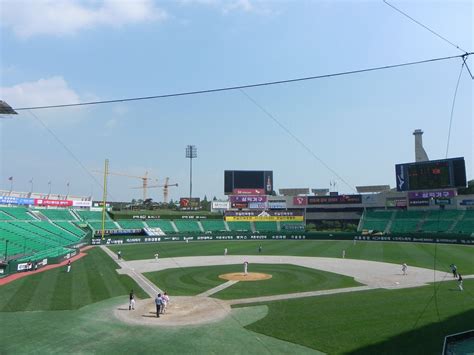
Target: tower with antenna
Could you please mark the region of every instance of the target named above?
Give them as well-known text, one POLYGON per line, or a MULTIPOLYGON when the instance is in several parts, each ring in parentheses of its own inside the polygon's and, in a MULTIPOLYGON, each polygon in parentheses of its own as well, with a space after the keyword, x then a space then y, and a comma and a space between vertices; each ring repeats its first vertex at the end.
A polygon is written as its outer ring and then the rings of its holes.
POLYGON ((429 161, 429 159, 425 150, 424 149, 423 145, 422 136, 424 132, 420 129, 414 129, 416 130, 412 133, 415 137, 415 162, 420 162, 429 161))

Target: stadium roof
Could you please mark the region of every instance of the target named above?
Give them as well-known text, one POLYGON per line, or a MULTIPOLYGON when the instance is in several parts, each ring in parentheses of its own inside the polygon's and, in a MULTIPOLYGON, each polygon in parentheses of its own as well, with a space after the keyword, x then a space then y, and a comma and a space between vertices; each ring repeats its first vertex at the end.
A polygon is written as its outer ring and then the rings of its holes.
POLYGON ((377 193, 390 190, 390 186, 388 185, 369 185, 365 186, 356 186, 357 192, 360 193, 377 193))
POLYGON ((9 105, 4 101, 0 100, 0 114, 17 114, 17 112, 9 105))
POLYGON ((320 196, 327 195, 329 193, 329 189, 325 188, 320 188, 318 189, 311 189, 311 190, 315 195, 320 196))
POLYGON ((305 195, 309 194, 309 188, 281 188, 283 189, 279 189, 279 194, 284 196, 288 196, 305 195))

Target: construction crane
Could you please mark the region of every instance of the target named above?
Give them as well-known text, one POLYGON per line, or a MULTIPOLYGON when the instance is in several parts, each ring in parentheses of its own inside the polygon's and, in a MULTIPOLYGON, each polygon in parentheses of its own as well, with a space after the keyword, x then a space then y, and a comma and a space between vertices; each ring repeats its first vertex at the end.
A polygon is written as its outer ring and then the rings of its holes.
MULTIPOLYGON (((142 186, 137 188, 139 188, 143 190, 143 200, 145 201, 147 198, 147 191, 149 186, 149 182, 158 182, 158 179, 148 177, 148 172, 146 171, 144 175, 145 176, 136 176, 123 173, 111 172, 106 173, 110 175, 126 177, 140 179, 142 180, 142 186)), ((103 174, 105 173, 103 171, 93 170, 93 172, 103 174)))
POLYGON ((164 185, 152 185, 147 187, 150 188, 163 188, 163 199, 164 203, 168 203, 169 189, 169 187, 178 187, 178 185, 177 183, 171 184, 169 184, 169 177, 166 177, 164 185))

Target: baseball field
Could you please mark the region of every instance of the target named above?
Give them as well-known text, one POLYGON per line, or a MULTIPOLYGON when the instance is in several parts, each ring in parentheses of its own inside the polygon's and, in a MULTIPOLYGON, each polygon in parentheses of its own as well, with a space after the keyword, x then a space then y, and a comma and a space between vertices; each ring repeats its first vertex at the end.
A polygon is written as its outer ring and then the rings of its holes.
POLYGON ((88 249, 86 256, 74 262, 70 274, 63 268, 53 269, 16 280, 0 287, 0 354, 51 353, 157 353, 302 354, 308 353, 413 354, 437 354, 441 352, 444 336, 474 328, 474 263, 474 248, 470 246, 399 243, 336 241, 270 241, 206 242, 147 244, 88 249), (159 319, 154 316, 151 295, 165 289, 171 296, 169 311, 159 319), (249 261, 249 274, 269 275, 266 279, 251 281, 242 276, 239 281, 221 278, 228 273, 243 273, 243 261, 249 261), (464 277, 464 291, 459 290, 457 281, 451 276, 449 266, 454 262, 464 277), (133 288, 138 299, 136 311, 128 311, 128 292, 133 288), (402 275, 401 263, 408 263, 408 275, 402 275), (115 253, 120 250, 124 260, 117 263, 115 253), (229 255, 222 255, 226 247, 229 255))

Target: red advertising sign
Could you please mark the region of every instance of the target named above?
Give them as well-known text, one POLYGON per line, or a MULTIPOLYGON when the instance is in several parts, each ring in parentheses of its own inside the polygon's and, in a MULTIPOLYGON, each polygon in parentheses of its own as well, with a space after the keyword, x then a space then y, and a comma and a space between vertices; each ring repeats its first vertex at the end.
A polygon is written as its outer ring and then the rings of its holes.
POLYGON ((60 200, 40 199, 35 199, 34 204, 34 205, 43 206, 50 206, 65 207, 69 207, 73 205, 73 201, 69 200, 60 200))
POLYGON ((265 195, 265 190, 263 189, 248 189, 236 188, 238 189, 234 189, 233 192, 236 195, 265 195))
POLYGON ((305 196, 295 196, 297 197, 293 197, 293 204, 295 205, 299 205, 301 206, 306 205, 308 204, 307 197, 305 196))

